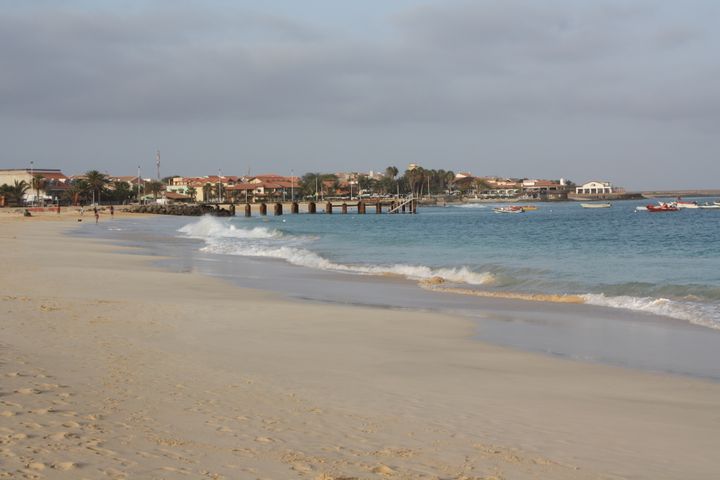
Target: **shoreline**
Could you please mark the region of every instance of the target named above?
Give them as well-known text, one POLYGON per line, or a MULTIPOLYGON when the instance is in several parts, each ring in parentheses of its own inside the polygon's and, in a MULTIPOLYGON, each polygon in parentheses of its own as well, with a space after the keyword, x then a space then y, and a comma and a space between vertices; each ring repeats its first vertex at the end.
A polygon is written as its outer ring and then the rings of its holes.
POLYGON ((228 478, 437 478, 703 478, 707 478, 720 467, 711 450, 720 437, 717 426, 720 386, 711 382, 556 359, 476 342, 472 321, 452 315, 302 303, 262 291, 244 289, 193 273, 173 273, 148 265, 158 257, 122 254, 123 247, 62 235, 70 224, 29 221, 2 223, 0 242, 4 264, 17 267, 17 274, 2 279, 4 321, 2 329, 3 421, 0 470, 58 478, 103 475, 113 478, 142 475, 172 478, 209 472, 228 478))
POLYGON ((296 265, 283 258, 228 255, 201 252, 203 240, 170 234, 188 225, 185 220, 151 230, 144 227, 144 221, 97 235, 92 228, 75 230, 75 234, 82 238, 100 238, 115 244, 138 246, 142 252, 165 256, 155 263, 170 271, 195 272, 236 286, 273 292, 285 299, 315 302, 320 304, 386 307, 411 312, 428 312, 458 315, 471 320, 476 328, 475 339, 496 345, 584 362, 720 381, 716 352, 720 346, 720 332, 715 328, 689 320, 648 312, 588 303, 584 297, 522 294, 506 291, 459 290, 449 282, 438 285, 406 278, 402 275, 365 274, 296 265), (598 340, 591 340, 590 335, 599 335, 598 340))

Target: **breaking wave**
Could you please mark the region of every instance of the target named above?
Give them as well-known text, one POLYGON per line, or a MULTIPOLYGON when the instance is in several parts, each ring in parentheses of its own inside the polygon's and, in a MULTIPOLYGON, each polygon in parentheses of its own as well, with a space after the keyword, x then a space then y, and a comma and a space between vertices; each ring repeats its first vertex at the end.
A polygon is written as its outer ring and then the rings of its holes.
POLYGON ((336 263, 300 246, 309 239, 286 236, 278 230, 257 227, 250 229, 237 228, 231 224, 222 222, 212 217, 203 217, 200 221, 181 227, 178 231, 189 237, 205 240, 206 245, 200 250, 210 253, 255 257, 282 259, 293 265, 329 271, 384 276, 395 276, 419 281, 436 277, 440 277, 449 282, 473 285, 486 285, 494 282, 494 275, 486 272, 474 272, 466 267, 448 268, 435 268, 419 265, 398 264, 384 265, 353 265, 336 263))
POLYGON ((541 293, 568 287, 568 292, 577 291, 577 286, 563 285, 561 281, 549 286, 536 272, 520 270, 495 269, 491 266, 482 267, 484 271, 478 272, 464 266, 452 268, 434 268, 422 265, 400 264, 373 265, 365 264, 345 264, 332 261, 304 247, 315 238, 284 234, 279 230, 262 227, 239 228, 229 222, 210 217, 204 217, 197 221, 184 226, 178 231, 186 236, 203 240, 206 244, 200 249, 208 253, 279 259, 293 265, 328 271, 359 274, 396 277, 419 281, 423 288, 442 292, 487 297, 559 303, 577 303, 629 310, 664 316, 715 329, 720 329, 720 305, 716 300, 718 292, 714 287, 700 288, 696 286, 640 284, 606 285, 601 288, 604 293, 541 293), (489 290, 458 286, 452 284, 489 287, 489 290))
POLYGON ((178 230, 189 237, 208 240, 225 238, 248 239, 265 239, 282 237, 282 233, 276 230, 262 227, 256 227, 249 229, 236 228, 234 225, 223 223, 214 218, 209 216, 204 216, 197 222, 186 225, 178 230))
POLYGON ((603 294, 586 294, 581 296, 587 304, 645 312, 686 321, 690 323, 715 329, 720 329, 720 305, 709 303, 686 302, 662 298, 623 296, 607 296, 603 294))

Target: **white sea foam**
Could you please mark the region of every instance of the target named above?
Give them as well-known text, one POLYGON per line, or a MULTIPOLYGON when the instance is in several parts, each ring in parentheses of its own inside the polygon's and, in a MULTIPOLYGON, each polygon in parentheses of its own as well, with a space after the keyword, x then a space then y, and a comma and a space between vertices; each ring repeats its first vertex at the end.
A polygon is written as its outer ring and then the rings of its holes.
POLYGON ((228 254, 233 255, 282 259, 294 265, 323 270, 371 275, 394 275, 414 280, 422 280, 437 277, 441 277, 450 282, 474 285, 485 285, 493 282, 494 276, 490 273, 480 273, 474 272, 464 267, 435 269, 425 266, 400 264, 386 265, 350 265, 332 262, 307 249, 289 246, 276 246, 229 243, 224 242, 220 243, 210 242, 202 250, 211 253, 228 254))
POLYGON ((251 229, 244 229, 235 227, 234 225, 222 222, 210 216, 204 216, 199 221, 184 226, 178 231, 190 237, 210 240, 214 238, 264 239, 281 237, 282 233, 276 230, 262 227, 255 227, 251 229))
POLYGON ((686 321, 690 323, 715 329, 720 329, 719 314, 720 307, 715 304, 703 304, 692 302, 683 302, 662 298, 623 296, 606 296, 602 294, 586 294, 581 296, 587 304, 645 312, 686 321))
POLYGON ((440 277, 450 282, 474 285, 485 285, 494 282, 494 276, 490 273, 476 273, 465 267, 436 269, 420 265, 395 264, 389 265, 350 265, 333 262, 311 251, 299 246, 306 239, 285 236, 279 231, 262 227, 247 229, 237 228, 233 225, 211 217, 204 217, 200 220, 182 227, 178 231, 190 237, 202 239, 207 243, 201 250, 209 253, 282 259, 294 265, 323 270, 372 275, 395 275, 414 280, 422 280, 434 277, 440 277))
POLYGON ((455 205, 455 206, 459 208, 484 209, 489 207, 485 204, 471 203, 465 203, 467 204, 455 205))

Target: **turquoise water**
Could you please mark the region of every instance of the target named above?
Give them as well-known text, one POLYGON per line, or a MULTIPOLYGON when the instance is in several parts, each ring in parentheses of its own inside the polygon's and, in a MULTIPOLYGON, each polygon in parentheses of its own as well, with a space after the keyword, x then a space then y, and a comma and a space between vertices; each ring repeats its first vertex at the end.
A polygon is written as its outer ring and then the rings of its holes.
POLYGON ((335 214, 331 215, 287 215, 276 217, 183 219, 176 235, 200 239, 204 253, 281 259, 289 263, 309 268, 363 275, 395 275, 415 280, 442 277, 446 282, 441 286, 467 294, 486 292, 493 294, 541 294, 576 297, 584 303, 658 314, 712 328, 720 328, 720 210, 684 210, 666 213, 637 212, 635 207, 646 202, 616 202, 610 209, 583 209, 577 203, 539 204, 539 210, 513 215, 493 213, 492 206, 474 205, 422 208, 418 215, 335 214))

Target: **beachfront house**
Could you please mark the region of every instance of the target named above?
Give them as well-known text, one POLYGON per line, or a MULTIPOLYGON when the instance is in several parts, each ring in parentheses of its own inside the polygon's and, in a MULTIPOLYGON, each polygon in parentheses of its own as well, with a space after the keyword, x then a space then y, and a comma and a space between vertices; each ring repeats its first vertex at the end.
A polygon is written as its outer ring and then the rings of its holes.
POLYGON ((57 201, 70 186, 70 179, 66 176, 58 169, 21 168, 23 169, 4 169, 0 170, 0 186, 4 185, 13 186, 16 182, 20 182, 24 181, 29 187, 23 196, 23 203, 27 205, 33 204, 40 205, 57 201))
POLYGON ((610 182, 598 181, 590 181, 580 186, 576 187, 576 194, 583 195, 612 194, 616 190, 610 182))
POLYGON ((250 178, 247 182, 238 183, 228 188, 228 193, 233 192, 233 196, 237 201, 242 202, 246 201, 251 202, 285 201, 290 200, 293 195, 297 198, 301 192, 300 178, 296 177, 287 177, 271 174, 269 175, 260 175, 250 178))

